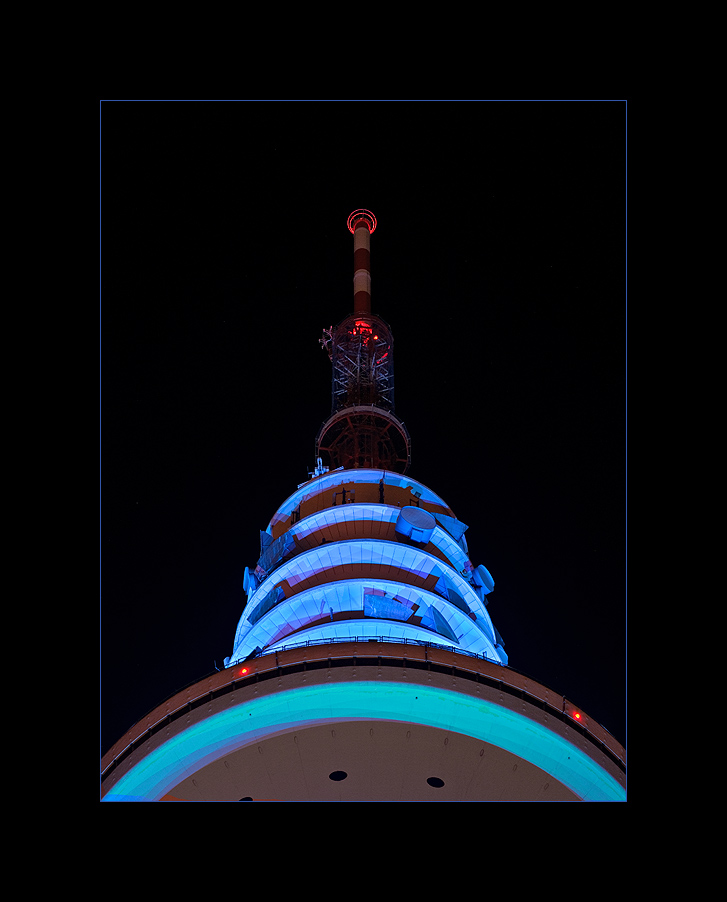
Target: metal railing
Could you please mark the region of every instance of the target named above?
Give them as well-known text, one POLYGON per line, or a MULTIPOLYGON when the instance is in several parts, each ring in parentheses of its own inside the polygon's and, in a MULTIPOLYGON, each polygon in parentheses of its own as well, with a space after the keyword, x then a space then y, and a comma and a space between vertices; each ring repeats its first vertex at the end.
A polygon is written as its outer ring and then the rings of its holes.
MULTIPOLYGON (((245 661, 270 654, 303 647, 334 644, 358 644, 370 642, 399 644, 447 650, 463 655, 496 664, 500 666, 504 666, 500 660, 488 656, 484 653, 478 653, 467 651, 453 644, 445 644, 403 637, 395 637, 380 635, 374 636, 366 635, 358 636, 309 639, 282 645, 269 646, 257 653, 247 657, 245 661)), ((230 663, 229 667, 237 666, 244 661, 239 660, 234 663, 230 663)))

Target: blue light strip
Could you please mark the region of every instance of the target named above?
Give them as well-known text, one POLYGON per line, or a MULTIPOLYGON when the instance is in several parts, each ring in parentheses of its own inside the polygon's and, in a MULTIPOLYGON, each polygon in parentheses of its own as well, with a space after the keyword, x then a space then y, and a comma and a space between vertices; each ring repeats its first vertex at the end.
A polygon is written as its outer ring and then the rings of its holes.
MULTIPOLYGON (((310 642, 314 644, 350 640, 366 641, 366 639, 389 640, 406 640, 413 643, 436 644, 442 647, 448 647, 457 652, 462 651, 457 643, 449 640, 444 636, 415 625, 394 621, 367 617, 365 620, 351 620, 316 626, 292 634, 288 634, 264 649, 266 655, 292 644, 310 642)), ((501 662, 493 646, 482 636, 479 648, 472 643, 468 645, 467 652, 499 665, 501 662)))
POLYGON ((413 723, 464 734, 504 749, 537 766, 587 801, 625 801, 625 790, 591 758, 561 736, 517 713, 488 701, 439 688, 387 682, 362 681, 311 686, 277 692, 236 705, 186 729, 150 753, 121 778, 102 801, 152 801, 160 799, 186 778, 208 764, 247 745, 274 736, 326 723, 357 720, 413 723))

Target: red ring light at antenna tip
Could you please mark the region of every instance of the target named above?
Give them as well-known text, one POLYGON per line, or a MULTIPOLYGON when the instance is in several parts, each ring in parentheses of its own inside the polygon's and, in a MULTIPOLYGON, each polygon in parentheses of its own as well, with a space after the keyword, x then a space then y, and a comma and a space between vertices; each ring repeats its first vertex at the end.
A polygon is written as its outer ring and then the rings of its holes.
POLYGON ((357 209, 349 215, 347 222, 347 226, 350 232, 353 234, 356 226, 360 221, 364 221, 368 224, 369 232, 371 235, 375 230, 377 223, 376 219, 373 213, 364 209, 357 209))

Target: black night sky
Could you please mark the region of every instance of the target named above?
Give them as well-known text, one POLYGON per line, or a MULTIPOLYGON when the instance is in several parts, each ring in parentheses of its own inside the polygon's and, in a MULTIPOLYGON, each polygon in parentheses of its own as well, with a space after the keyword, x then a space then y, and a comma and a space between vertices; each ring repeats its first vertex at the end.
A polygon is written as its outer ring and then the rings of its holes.
POLYGON ((626 737, 626 105, 623 101, 371 102, 103 101, 101 108, 101 442, 101 583, 100 628, 101 751, 169 695, 221 666, 231 648, 243 601, 242 574, 259 557, 259 536, 277 507, 314 468, 314 435, 330 411, 330 364, 317 339, 352 310, 353 243, 345 219, 357 207, 372 209, 379 223, 371 242, 372 306, 391 326, 395 339, 396 409, 413 438, 410 474, 442 496, 464 523, 472 562, 488 567, 497 583, 489 608, 514 668, 566 695, 624 743, 626 737))

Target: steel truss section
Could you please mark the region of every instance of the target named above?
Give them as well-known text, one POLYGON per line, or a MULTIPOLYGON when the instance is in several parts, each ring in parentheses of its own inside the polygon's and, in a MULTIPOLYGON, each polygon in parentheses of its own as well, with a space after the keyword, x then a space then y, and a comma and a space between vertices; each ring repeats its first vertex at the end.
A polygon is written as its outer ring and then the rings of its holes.
POLYGON ((370 315, 351 315, 334 328, 325 331, 321 343, 328 351, 332 364, 332 414, 344 408, 355 406, 373 406, 389 411, 394 411, 393 340, 389 327, 378 317, 370 315))

